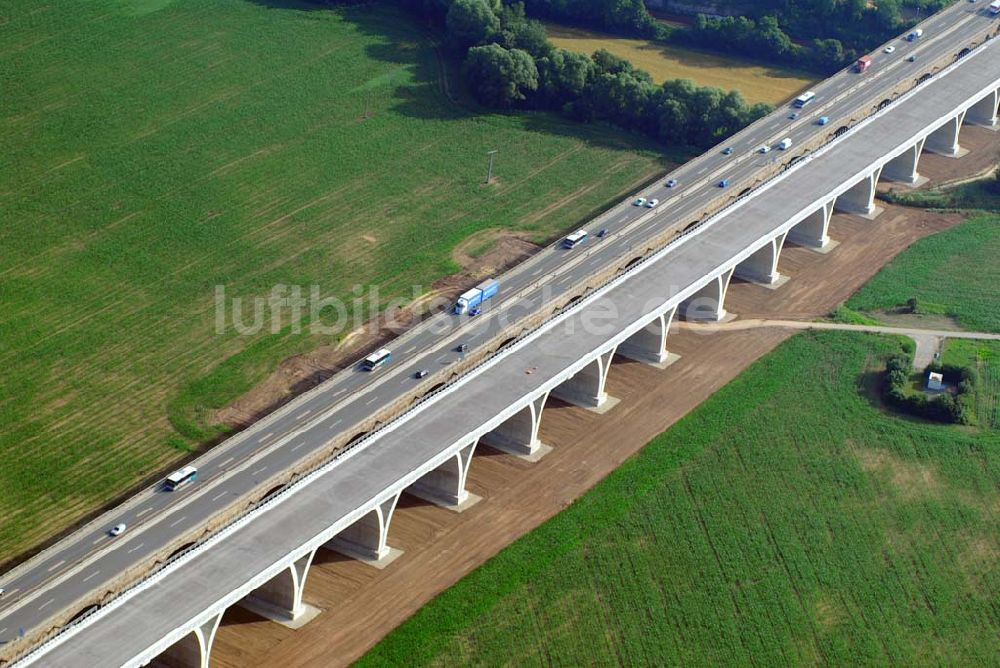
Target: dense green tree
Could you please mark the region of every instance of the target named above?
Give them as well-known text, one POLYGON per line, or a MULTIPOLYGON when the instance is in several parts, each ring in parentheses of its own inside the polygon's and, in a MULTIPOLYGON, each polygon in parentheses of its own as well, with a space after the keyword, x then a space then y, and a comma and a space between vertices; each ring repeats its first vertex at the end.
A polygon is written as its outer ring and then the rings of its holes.
POLYGON ((585 55, 561 49, 555 49, 548 56, 538 59, 536 63, 539 74, 539 95, 545 107, 558 109, 580 98, 595 70, 594 62, 585 55))
POLYGON ((473 86, 474 92, 481 101, 496 106, 506 108, 518 101, 524 100, 526 92, 533 91, 538 88, 538 72, 532 56, 521 49, 506 49, 496 43, 470 48, 464 65, 466 74, 473 86))
POLYGON ((487 0, 452 0, 446 16, 446 26, 449 39, 456 47, 463 48, 482 43, 500 29, 500 22, 487 0))

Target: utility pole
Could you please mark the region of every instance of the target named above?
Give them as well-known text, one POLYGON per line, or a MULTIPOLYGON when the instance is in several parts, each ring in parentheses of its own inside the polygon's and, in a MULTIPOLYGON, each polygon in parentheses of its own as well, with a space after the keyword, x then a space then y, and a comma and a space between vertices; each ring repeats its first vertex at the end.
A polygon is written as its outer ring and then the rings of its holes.
POLYGON ((486 182, 487 185, 492 182, 492 177, 494 161, 495 156, 498 151, 496 150, 492 150, 487 152, 489 157, 488 172, 486 182))

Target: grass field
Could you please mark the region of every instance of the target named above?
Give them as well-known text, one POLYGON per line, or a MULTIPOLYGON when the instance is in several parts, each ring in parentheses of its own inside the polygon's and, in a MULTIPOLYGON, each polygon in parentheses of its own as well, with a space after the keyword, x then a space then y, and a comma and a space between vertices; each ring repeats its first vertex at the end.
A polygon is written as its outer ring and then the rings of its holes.
POLYGON ((563 512, 520 540, 431 602, 369 653, 359 665, 802 665, 827 664, 975 665, 994 662, 1000 648, 996 593, 1000 588, 1000 433, 916 422, 887 414, 871 403, 868 376, 900 344, 892 338, 829 332, 800 334, 750 368, 563 512))
POLYGON ((872 312, 894 308, 905 304, 910 297, 917 297, 922 310, 951 315, 965 328, 971 330, 1000 332, 1000 313, 997 287, 1000 283, 1000 264, 996 259, 1000 254, 1000 216, 986 214, 976 217, 960 225, 917 242, 880 271, 871 281, 846 303, 853 310, 872 312))
POLYGON ((214 334, 214 290, 222 284, 230 297, 267 297, 275 284, 319 286, 322 295, 350 299, 352 284, 378 284, 384 296, 399 296, 454 270, 449 251, 472 232, 506 226, 549 238, 666 166, 661 156, 634 138, 603 128, 569 124, 545 115, 481 115, 451 102, 457 91, 427 34, 404 15, 378 5, 333 10, 263 1, 125 0, 54 0, 43 5, 0 0, 0 364, 0 562, 61 528, 215 433, 205 415, 248 389, 291 353, 333 343, 337 337, 263 333, 248 337, 214 334), (498 149, 496 186, 483 187, 487 150, 498 149))
POLYGON ((660 82, 670 79, 690 79, 703 86, 714 86, 727 90, 738 89, 749 102, 783 103, 816 79, 810 74, 749 62, 728 56, 722 57, 695 50, 665 45, 645 40, 625 38, 547 23, 550 39, 556 46, 588 55, 602 48, 629 60, 638 67, 650 73, 655 81, 660 82))

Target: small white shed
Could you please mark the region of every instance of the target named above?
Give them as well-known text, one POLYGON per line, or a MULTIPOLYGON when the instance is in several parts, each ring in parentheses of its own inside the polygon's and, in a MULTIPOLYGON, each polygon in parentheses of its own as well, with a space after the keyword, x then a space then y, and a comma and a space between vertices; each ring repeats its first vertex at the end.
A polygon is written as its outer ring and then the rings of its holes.
POLYGON ((927 390, 934 391, 943 391, 945 387, 943 380, 943 374, 935 372, 930 372, 927 381, 927 390))

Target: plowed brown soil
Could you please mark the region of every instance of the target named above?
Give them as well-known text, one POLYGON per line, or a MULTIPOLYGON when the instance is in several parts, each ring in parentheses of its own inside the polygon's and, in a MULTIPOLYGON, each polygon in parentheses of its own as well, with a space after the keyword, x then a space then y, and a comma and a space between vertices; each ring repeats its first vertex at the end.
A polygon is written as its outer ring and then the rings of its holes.
MULTIPOLYGON (((666 370, 617 359, 609 374, 608 392, 622 401, 603 416, 550 399, 542 418, 541 439, 554 449, 534 465, 481 446, 472 462, 468 489, 484 499, 459 515, 404 495, 392 521, 389 544, 406 552, 383 571, 321 549, 309 574, 304 600, 324 611, 300 630, 290 630, 235 607, 226 613, 212 652, 212 666, 336 666, 349 664, 424 603, 523 534, 555 514, 755 360, 793 334, 787 330, 763 329, 707 335, 692 332, 671 332, 667 346, 682 357, 666 370)), ((744 317, 809 319, 823 316, 868 280, 880 267, 915 240, 961 222, 959 214, 943 215, 889 206, 874 222, 853 216, 835 215, 830 235, 841 244, 826 255, 788 244, 781 256, 780 271, 792 280, 775 290, 734 280, 726 303, 729 311, 744 317)), ((961 139, 972 154, 962 160, 926 155, 921 159, 921 173, 941 181, 981 170, 1000 149, 1000 135, 975 128, 965 128, 961 139)))

